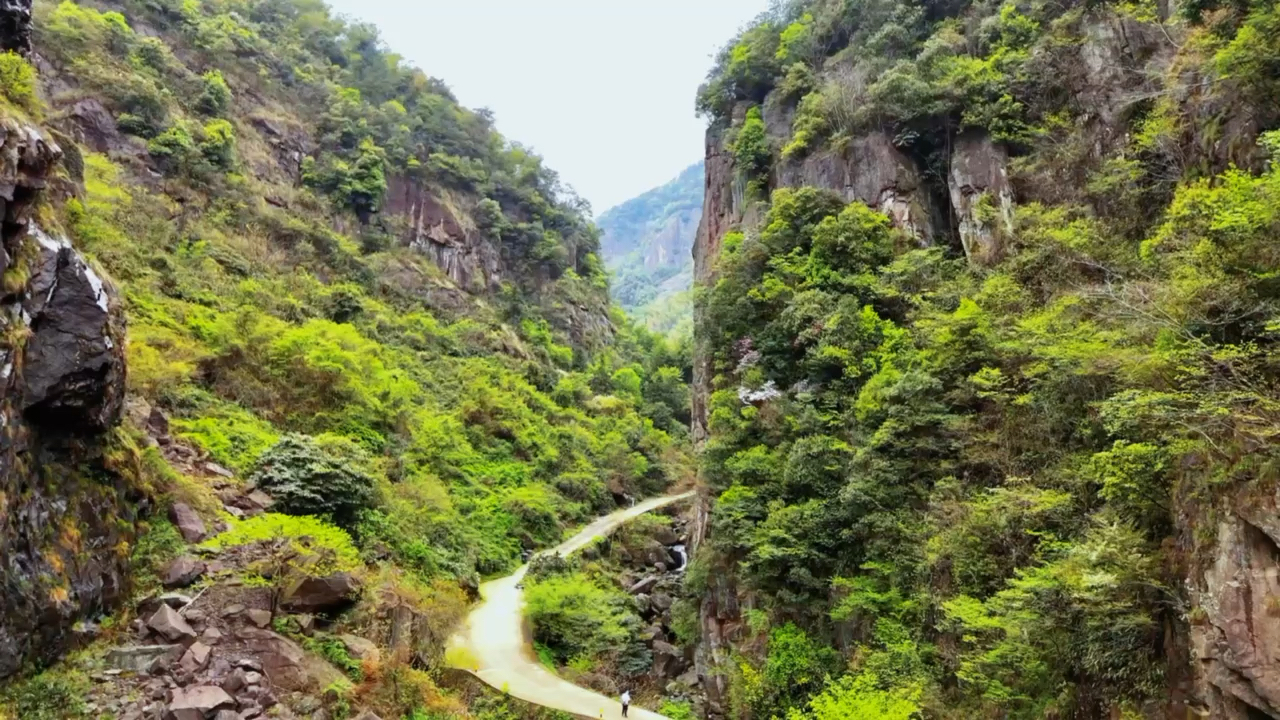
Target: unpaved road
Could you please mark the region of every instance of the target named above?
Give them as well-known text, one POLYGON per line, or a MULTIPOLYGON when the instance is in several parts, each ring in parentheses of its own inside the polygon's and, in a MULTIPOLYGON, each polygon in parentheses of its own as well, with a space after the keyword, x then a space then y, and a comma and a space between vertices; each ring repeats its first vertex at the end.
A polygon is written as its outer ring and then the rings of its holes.
MULTIPOLYGON (((465 627, 453 641, 454 645, 466 648, 470 656, 466 670, 471 671, 489 685, 524 701, 585 717, 617 720, 621 718, 621 707, 618 700, 572 684, 552 673, 539 663, 525 638, 523 619, 523 594, 517 587, 527 571, 527 564, 512 575, 483 584, 480 589, 483 601, 470 613, 465 627)), ((597 520, 567 541, 550 551, 565 555, 576 551, 630 519, 692 496, 690 492, 684 494, 650 499, 597 520)), ((628 717, 637 720, 666 720, 664 716, 632 706, 628 717)))

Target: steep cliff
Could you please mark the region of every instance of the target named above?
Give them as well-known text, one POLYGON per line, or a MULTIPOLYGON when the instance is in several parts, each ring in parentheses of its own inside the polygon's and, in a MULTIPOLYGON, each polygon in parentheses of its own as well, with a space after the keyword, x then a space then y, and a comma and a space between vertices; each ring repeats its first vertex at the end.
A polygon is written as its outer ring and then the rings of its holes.
POLYGON ((1269 202, 1277 176, 1263 161, 1275 142, 1266 65, 1277 49, 1264 35, 1278 22, 1270 4, 866 2, 799 2, 763 17, 727 47, 698 102, 709 118, 705 204, 693 254, 698 287, 693 433, 703 448, 704 501, 694 535, 709 575, 702 586, 698 658, 711 716, 761 717, 813 703, 814 717, 875 705, 886 718, 921 710, 929 717, 1280 717, 1275 670, 1262 649, 1280 625, 1268 609, 1278 565, 1269 513, 1275 481, 1256 464, 1272 421, 1245 409, 1272 404, 1271 341, 1259 323, 1276 311, 1270 291, 1256 284, 1273 254, 1274 214, 1253 202, 1269 202), (1232 378, 1219 376, 1210 357, 1237 353, 1232 378))
MULTIPOLYGON (((120 459, 109 456, 124 397, 124 324, 117 292, 56 230, 41 227, 51 204, 75 190, 62 165, 62 150, 45 129, 0 107, 0 265, 5 281, 0 307, 0 380, 0 419, 0 677, 11 675, 27 660, 47 661, 66 650, 76 637, 71 626, 117 604, 128 590, 127 556, 120 551, 131 542, 138 495, 119 470, 120 459)), ((8 2, 0 11, 0 47, 29 52, 29 6, 8 2)))

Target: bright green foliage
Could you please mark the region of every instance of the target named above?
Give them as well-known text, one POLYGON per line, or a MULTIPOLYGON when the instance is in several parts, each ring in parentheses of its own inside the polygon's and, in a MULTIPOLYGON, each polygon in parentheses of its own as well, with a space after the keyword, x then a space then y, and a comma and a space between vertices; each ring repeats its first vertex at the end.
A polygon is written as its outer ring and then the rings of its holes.
POLYGON ((274 498, 276 509, 287 514, 327 517, 340 526, 351 527, 360 512, 372 506, 374 497, 374 479, 348 459, 322 447, 309 437, 295 434, 286 436, 259 457, 251 481, 274 498))
POLYGON ((322 633, 301 638, 301 643, 305 649, 322 657, 343 672, 354 682, 358 683, 363 680, 363 674, 361 662, 351 656, 342 640, 326 633, 322 633))
POLYGON ((843 678, 811 700, 808 711, 790 710, 786 720, 912 720, 917 717, 921 709, 918 703, 920 691, 902 690, 884 690, 879 687, 878 677, 870 674, 862 674, 843 678))
POLYGON ((667 700, 658 709, 659 714, 672 720, 696 720, 696 716, 692 707, 688 702, 679 702, 667 700))
POLYGON ((766 657, 762 667, 754 668, 744 662, 740 665, 741 681, 736 689, 738 704, 749 710, 753 717, 778 717, 793 711, 811 696, 821 690, 841 666, 840 657, 834 650, 819 643, 793 624, 788 624, 772 631, 769 636, 766 657))
MULTIPOLYGON (((1280 170, 1231 170, 1177 184, 1165 210, 1142 218, 1032 202, 1018 207, 1006 257, 978 273, 940 248, 916 249, 895 236, 885 217, 815 188, 777 190, 758 230, 726 235, 715 285, 700 298, 715 374, 703 471, 717 497, 704 563, 730 573, 756 605, 743 619, 754 640, 727 671, 739 711, 759 718, 796 710, 825 685, 798 682, 809 648, 853 647, 854 674, 831 689, 813 713, 910 715, 916 706, 954 708, 961 715, 1088 717, 1094 707, 1128 707, 1163 697, 1169 602, 1190 602, 1166 569, 1187 557, 1172 540, 1178 519, 1204 502, 1266 483, 1276 458, 1263 438, 1275 430, 1271 334, 1280 325, 1275 287, 1280 170), (960 642, 954 656, 933 643, 948 632, 960 642)), ((1004 13, 1001 32, 1016 40, 1034 32, 1030 24, 1004 13)), ((1212 540, 1210 530, 1175 535, 1201 553, 1212 540)))
POLYGON ((593 657, 616 652, 628 642, 631 632, 625 624, 630 614, 627 608, 629 601, 627 596, 579 573, 548 576, 526 584, 526 615, 534 627, 534 639, 549 648, 561 663, 580 656, 593 657))
MULTIPOLYGON (((232 93, 223 76, 218 70, 211 70, 203 75, 201 79, 203 88, 196 104, 197 111, 207 116, 223 116, 229 108, 232 100, 232 93)), ((162 57, 157 51, 152 57, 162 57)), ((156 62, 152 59, 149 64, 156 62)))
POLYGON ((84 699, 88 691, 88 677, 49 670, 8 686, 0 697, 5 710, 11 710, 16 718, 35 720, 62 720, 87 716, 84 699))
POLYGON ((36 74, 31 64, 14 52, 0 53, 0 97, 18 107, 29 111, 36 109, 36 74))
POLYGON ((309 558, 307 566, 299 569, 316 576, 324 576, 340 571, 350 571, 360 566, 359 555, 348 533, 318 518, 267 513, 232 524, 231 528, 205 543, 210 547, 218 549, 234 547, 285 538, 298 556, 309 558))
POLYGON ((768 185, 769 175, 772 165, 772 152, 769 145, 765 127, 759 107, 753 107, 748 113, 745 121, 733 142, 732 151, 736 160, 736 165, 748 182, 753 195, 760 196, 768 185))

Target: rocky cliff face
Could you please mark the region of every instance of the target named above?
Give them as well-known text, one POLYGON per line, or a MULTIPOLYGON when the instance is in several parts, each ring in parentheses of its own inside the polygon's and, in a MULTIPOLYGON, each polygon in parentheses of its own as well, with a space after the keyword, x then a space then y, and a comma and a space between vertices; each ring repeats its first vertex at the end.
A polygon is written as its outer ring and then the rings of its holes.
MULTIPOLYGON (((1016 169, 1009 148, 980 130, 959 133, 930 159, 901 149, 887 133, 875 132, 842 140, 840 144, 791 160, 776 157, 791 135, 795 109, 780 102, 772 92, 763 102, 763 115, 776 160, 768 187, 821 187, 885 212, 895 226, 924 245, 943 245, 979 268, 998 263, 1014 230, 1013 217, 1017 202, 1039 201, 1105 205, 1111 198, 1089 195, 1084 178, 1126 142, 1125 127, 1137 98, 1155 92, 1156 84, 1175 65, 1174 44, 1161 24, 1102 12, 1081 22, 1082 41, 1071 48, 1064 85, 1077 88, 1076 101, 1088 108, 1081 125, 1083 141, 1073 160, 1049 175, 1030 163, 1016 169), (944 168, 929 164, 944 156, 944 168)), ((1185 707, 1187 716, 1237 719, 1280 718, 1280 664, 1275 651, 1280 637, 1280 496, 1264 493, 1214 509, 1182 508, 1179 535, 1191 560, 1181 581, 1189 592, 1184 625, 1168 632, 1170 713, 1185 707), (1179 654, 1189 644, 1190 658, 1179 654)), ((751 234, 761 213, 744 201, 744 180, 727 145, 752 103, 743 102, 707 132, 705 203, 695 245, 695 285, 714 286, 724 235, 736 229, 751 234)), ((748 600, 736 587, 731 567, 713 573, 699 613, 698 672, 708 679, 706 689, 711 717, 727 713, 727 673, 717 672, 742 632, 742 607, 748 600)), ((1213 114, 1230 127, 1202 145, 1205 167, 1256 166, 1252 140, 1257 134, 1254 118, 1193 97, 1186 101, 1196 114, 1213 114)), ((713 373, 704 343, 695 348, 692 434, 701 447, 708 437, 708 405, 713 373)), ((713 502, 703 497, 693 533, 696 545, 708 536, 713 502)), ((695 307, 695 322, 704 322, 695 307)))
POLYGON ((1197 554, 1202 560, 1188 579, 1192 604, 1190 630, 1192 673, 1200 716, 1244 720, 1265 714, 1269 717, 1280 717, 1280 663, 1274 651, 1280 641, 1280 520, 1280 493, 1249 496, 1223 512, 1217 523, 1215 540, 1197 554))
POLYGON ((23 55, 29 54, 31 50, 31 0, 0 0, 0 50, 16 52, 23 55))
POLYGON ((126 565, 137 505, 104 447, 119 418, 124 394, 124 323, 115 291, 61 236, 38 225, 38 205, 56 175, 61 152, 51 138, 35 126, 11 120, 0 121, 0 214, 3 218, 0 264, 4 271, 4 294, 0 301, 0 549, 0 678, 13 673, 27 660, 49 661, 76 639, 74 625, 122 599, 127 584, 126 565))
POLYGON ((500 289, 503 278, 500 254, 495 246, 485 240, 469 216, 450 206, 450 202, 436 190, 410 177, 394 176, 389 179, 386 213, 398 220, 401 241, 430 258, 459 288, 480 292, 500 289))

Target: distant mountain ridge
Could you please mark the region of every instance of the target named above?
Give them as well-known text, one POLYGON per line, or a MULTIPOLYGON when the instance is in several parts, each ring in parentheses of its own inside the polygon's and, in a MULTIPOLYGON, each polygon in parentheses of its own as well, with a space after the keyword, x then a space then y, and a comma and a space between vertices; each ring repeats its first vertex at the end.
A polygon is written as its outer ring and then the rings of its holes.
POLYGON ((656 331, 669 332, 691 323, 688 291, 692 281, 692 247, 702 211, 705 166, 699 161, 685 170, 672 181, 608 210, 599 217, 597 224, 602 231, 601 247, 607 267, 613 272, 613 297, 630 313, 656 331))

